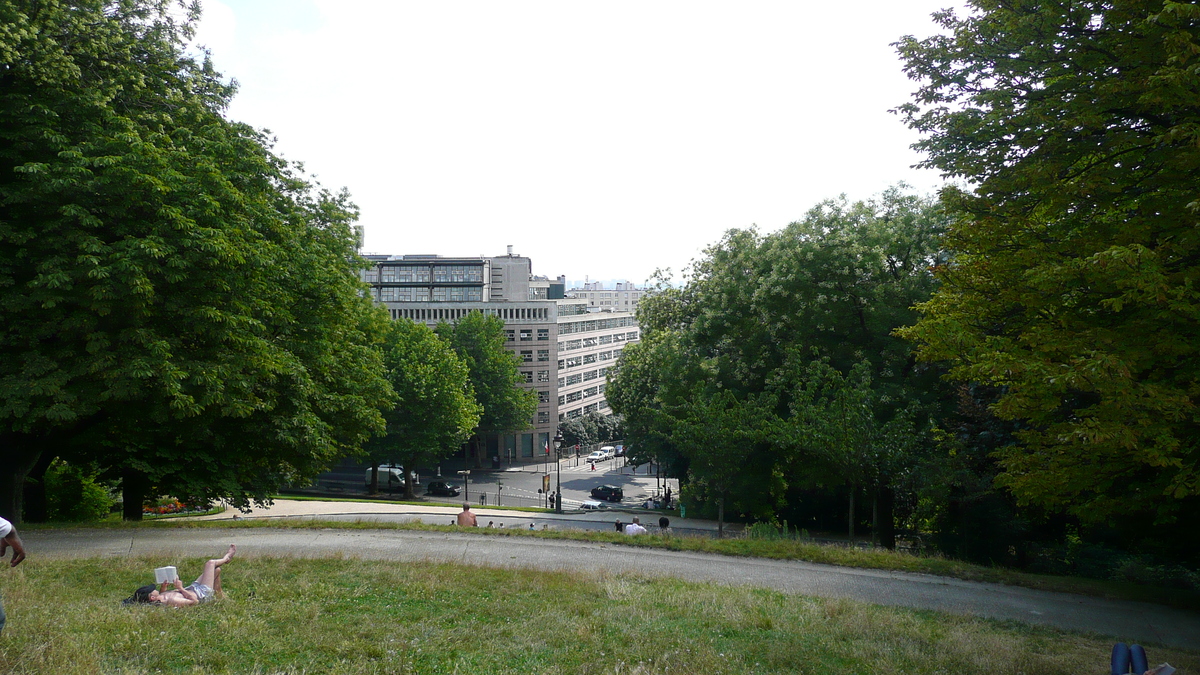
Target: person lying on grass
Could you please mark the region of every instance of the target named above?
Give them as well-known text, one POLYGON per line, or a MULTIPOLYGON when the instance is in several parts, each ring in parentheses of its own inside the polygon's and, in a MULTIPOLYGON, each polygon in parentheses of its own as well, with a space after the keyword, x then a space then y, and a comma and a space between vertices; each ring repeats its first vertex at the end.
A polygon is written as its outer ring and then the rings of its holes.
POLYGON ((163 581, 157 589, 154 585, 142 586, 136 590, 133 596, 125 600, 125 604, 143 603, 150 604, 159 604, 171 607, 187 607, 206 603, 215 598, 224 598, 221 583, 221 567, 232 559, 236 551, 235 545, 231 544, 223 558, 207 560, 204 565, 203 572, 197 580, 185 588, 178 577, 174 580, 175 590, 167 591, 166 587, 169 582, 163 581))

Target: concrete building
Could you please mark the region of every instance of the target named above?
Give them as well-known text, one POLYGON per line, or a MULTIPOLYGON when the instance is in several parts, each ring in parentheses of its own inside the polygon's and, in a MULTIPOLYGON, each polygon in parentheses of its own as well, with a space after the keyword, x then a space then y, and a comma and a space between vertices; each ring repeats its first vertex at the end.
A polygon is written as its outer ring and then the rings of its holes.
POLYGON ((608 310, 617 311, 635 312, 638 304, 646 291, 638 288, 633 284, 628 282, 616 282, 613 288, 605 288, 601 282, 589 282, 580 287, 569 289, 566 296, 588 301, 588 308, 592 311, 608 310))
POLYGON ((629 341, 638 339, 638 329, 631 311, 617 311, 616 305, 590 306, 587 299, 565 297, 565 277, 552 278, 532 276, 531 259, 513 254, 511 246, 506 256, 446 257, 435 255, 363 255, 375 265, 363 274, 375 301, 386 307, 393 319, 407 318, 434 326, 443 321, 453 323, 474 310, 500 318, 505 323, 506 345, 519 359, 524 388, 536 391, 539 403, 530 430, 485 438, 487 456, 510 462, 536 461, 544 457, 560 421, 592 412, 612 414, 604 397, 605 376, 629 341))

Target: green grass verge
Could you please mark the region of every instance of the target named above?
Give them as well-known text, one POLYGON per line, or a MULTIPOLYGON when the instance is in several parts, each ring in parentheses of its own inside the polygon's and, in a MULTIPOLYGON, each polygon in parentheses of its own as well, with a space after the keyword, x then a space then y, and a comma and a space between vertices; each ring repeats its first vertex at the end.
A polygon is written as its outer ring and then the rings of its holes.
MULTIPOLYGON (((481 673, 631 674, 688 673, 892 673, 1069 674, 1106 672, 1110 644, 1101 638, 1024 625, 783 594, 778 592, 606 574, 586 576, 571 573, 340 559, 246 557, 233 560, 223 571, 228 599, 196 608, 121 607, 118 601, 147 580, 160 559, 126 557, 76 560, 44 560, 5 572, 3 594, 10 619, 0 643, 0 672, 17 674, 148 673, 481 673)), ((1200 652, 1150 647, 1153 662, 1169 661, 1183 672, 1200 671, 1200 652)), ((187 577, 197 572, 203 560, 172 560, 187 577)))
MULTIPOLYGON (((1080 594, 1111 599, 1141 601, 1187 609, 1200 609, 1200 593, 1190 590, 1139 585, 1134 583, 1028 573, 1000 567, 983 566, 937 556, 921 556, 882 549, 855 549, 787 539, 719 539, 649 535, 634 537, 607 531, 565 529, 529 531, 516 528, 496 529, 488 528, 464 529, 448 525, 437 525, 418 522, 398 523, 332 521, 306 517, 282 519, 255 519, 239 521, 146 521, 139 523, 112 521, 89 523, 87 527, 116 528, 149 527, 314 528, 423 530, 467 533, 479 536, 527 536, 609 543, 640 547, 786 560, 793 560, 861 568, 929 574, 973 581, 996 583, 1049 591, 1080 594)), ((81 527, 77 524, 26 524, 21 529, 81 527)))

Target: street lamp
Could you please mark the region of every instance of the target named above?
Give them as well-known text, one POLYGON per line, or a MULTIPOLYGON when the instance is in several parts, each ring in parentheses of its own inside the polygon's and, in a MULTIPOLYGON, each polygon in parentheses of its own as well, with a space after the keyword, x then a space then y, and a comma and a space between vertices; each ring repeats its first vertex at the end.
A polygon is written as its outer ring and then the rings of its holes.
POLYGON ((561 433, 557 433, 553 440, 556 458, 556 483, 555 506, 555 514, 562 514, 561 477, 561 462, 560 451, 563 441, 561 433))

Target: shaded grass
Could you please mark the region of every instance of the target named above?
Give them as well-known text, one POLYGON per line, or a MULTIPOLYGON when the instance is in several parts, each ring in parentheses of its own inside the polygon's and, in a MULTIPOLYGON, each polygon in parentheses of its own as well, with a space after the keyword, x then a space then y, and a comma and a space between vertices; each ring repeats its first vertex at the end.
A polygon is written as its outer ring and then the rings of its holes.
MULTIPOLYGON (((620 575, 580 576, 576 574, 427 563, 409 564, 351 559, 302 559, 242 556, 225 567, 226 601, 184 610, 120 606, 119 600, 148 579, 151 569, 168 561, 144 558, 48 560, 10 570, 2 592, 11 620, 0 643, 0 673, 639 673, 924 673, 1041 674, 1105 672, 1110 645, 1100 638, 1023 625, 740 588, 620 575)), ((1154 662, 1169 661, 1183 672, 1200 670, 1200 653, 1151 647, 1154 662)), ((202 559, 172 561, 187 577, 199 570, 202 559)))
MULTIPOLYGON (((389 523, 370 521, 332 521, 306 518, 255 519, 240 521, 187 521, 127 523, 112 520, 87 526, 105 528, 167 527, 278 528, 301 529, 395 529, 466 533, 479 536, 519 537, 524 536, 618 544, 639 547, 785 560, 793 560, 852 567, 929 574, 973 581, 1005 584, 1040 590, 1080 594, 1111 599, 1142 601, 1186 609, 1200 609, 1200 593, 1190 590, 1147 586, 1134 583, 1028 573, 1001 567, 982 566, 933 555, 918 555, 881 549, 858 549, 785 539, 715 539, 700 537, 649 535, 634 537, 610 531, 566 529, 529 531, 518 528, 459 528, 455 526, 427 524, 421 522, 389 523)), ((76 525, 22 525, 25 530, 80 526, 76 525)))

